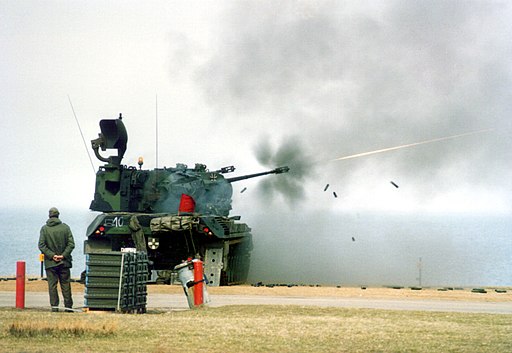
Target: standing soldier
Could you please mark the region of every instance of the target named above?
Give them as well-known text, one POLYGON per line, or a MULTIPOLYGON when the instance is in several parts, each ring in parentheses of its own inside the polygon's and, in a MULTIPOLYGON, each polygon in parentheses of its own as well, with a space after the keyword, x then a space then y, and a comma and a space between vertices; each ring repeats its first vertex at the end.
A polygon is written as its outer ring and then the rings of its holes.
POLYGON ((72 312, 72 308, 73 304, 70 281, 71 277, 70 269, 72 266, 72 258, 71 253, 75 246, 72 233, 68 225, 62 222, 59 218, 59 212, 57 208, 53 207, 49 211, 49 218, 46 223, 41 229, 38 246, 40 250, 44 255, 44 260, 49 290, 50 304, 53 312, 58 312, 59 301, 59 297, 57 289, 57 283, 59 282, 64 300, 64 304, 66 308, 66 312, 72 312))

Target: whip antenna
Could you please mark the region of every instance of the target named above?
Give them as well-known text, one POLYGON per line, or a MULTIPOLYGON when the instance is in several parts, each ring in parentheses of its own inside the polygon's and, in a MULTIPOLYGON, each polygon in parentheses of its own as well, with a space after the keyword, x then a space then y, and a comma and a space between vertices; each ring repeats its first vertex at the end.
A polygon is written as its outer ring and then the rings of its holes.
POLYGON ((155 132, 156 138, 155 136, 156 144, 155 148, 156 152, 156 167, 158 170, 158 97, 156 94, 155 102, 156 106, 155 115, 155 124, 156 128, 155 132))
POLYGON ((92 168, 94 174, 96 174, 95 168, 88 148, 80 125, 76 114, 72 103, 69 94, 68 96, 68 100, 70 104, 74 117, 76 122, 86 150, 86 152, 89 158, 92 168))

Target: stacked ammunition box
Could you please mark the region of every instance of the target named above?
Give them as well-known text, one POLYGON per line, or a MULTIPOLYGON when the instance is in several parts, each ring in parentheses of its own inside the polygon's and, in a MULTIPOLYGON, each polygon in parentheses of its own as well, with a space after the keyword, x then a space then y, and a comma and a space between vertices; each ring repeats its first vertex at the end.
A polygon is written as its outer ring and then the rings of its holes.
POLYGON ((146 289, 146 285, 148 278, 148 260, 146 252, 112 252, 108 253, 95 253, 87 254, 86 263, 85 307, 91 310, 115 310, 128 313, 142 313, 146 312, 147 293, 146 289))

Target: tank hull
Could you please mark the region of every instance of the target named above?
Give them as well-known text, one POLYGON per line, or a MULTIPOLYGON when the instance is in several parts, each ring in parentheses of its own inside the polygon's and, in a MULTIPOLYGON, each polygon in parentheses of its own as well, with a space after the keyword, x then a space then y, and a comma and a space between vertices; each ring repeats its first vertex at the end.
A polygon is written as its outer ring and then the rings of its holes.
POLYGON ((96 217, 87 230, 87 239, 84 245, 84 254, 97 254, 116 253, 126 248, 135 248, 147 252, 149 263, 149 271, 155 271, 162 275, 160 281, 167 282, 171 277, 175 266, 190 258, 203 258, 205 267, 204 272, 210 286, 228 285, 246 283, 250 262, 250 253, 252 249, 252 236, 247 225, 227 217, 194 215, 160 214, 154 214, 123 212, 101 213, 96 217), (141 228, 138 234, 130 226, 130 222, 134 216, 141 228))

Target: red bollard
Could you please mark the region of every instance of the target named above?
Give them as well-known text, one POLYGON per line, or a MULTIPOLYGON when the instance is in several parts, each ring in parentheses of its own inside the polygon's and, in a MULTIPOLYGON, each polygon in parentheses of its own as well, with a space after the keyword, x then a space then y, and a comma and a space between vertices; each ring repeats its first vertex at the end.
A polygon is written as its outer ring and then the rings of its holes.
POLYGON ((25 262, 23 261, 17 261, 16 268, 17 272, 16 273, 16 308, 20 309, 24 309, 25 307, 25 262))
POLYGON ((44 254, 41 253, 39 256, 40 266, 40 277, 43 278, 44 261, 44 254))
POLYGON ((191 262, 193 262, 194 274, 194 280, 195 284, 193 292, 194 292, 194 304, 195 306, 199 306, 203 304, 203 296, 204 276, 203 263, 200 259, 195 259, 191 262))

